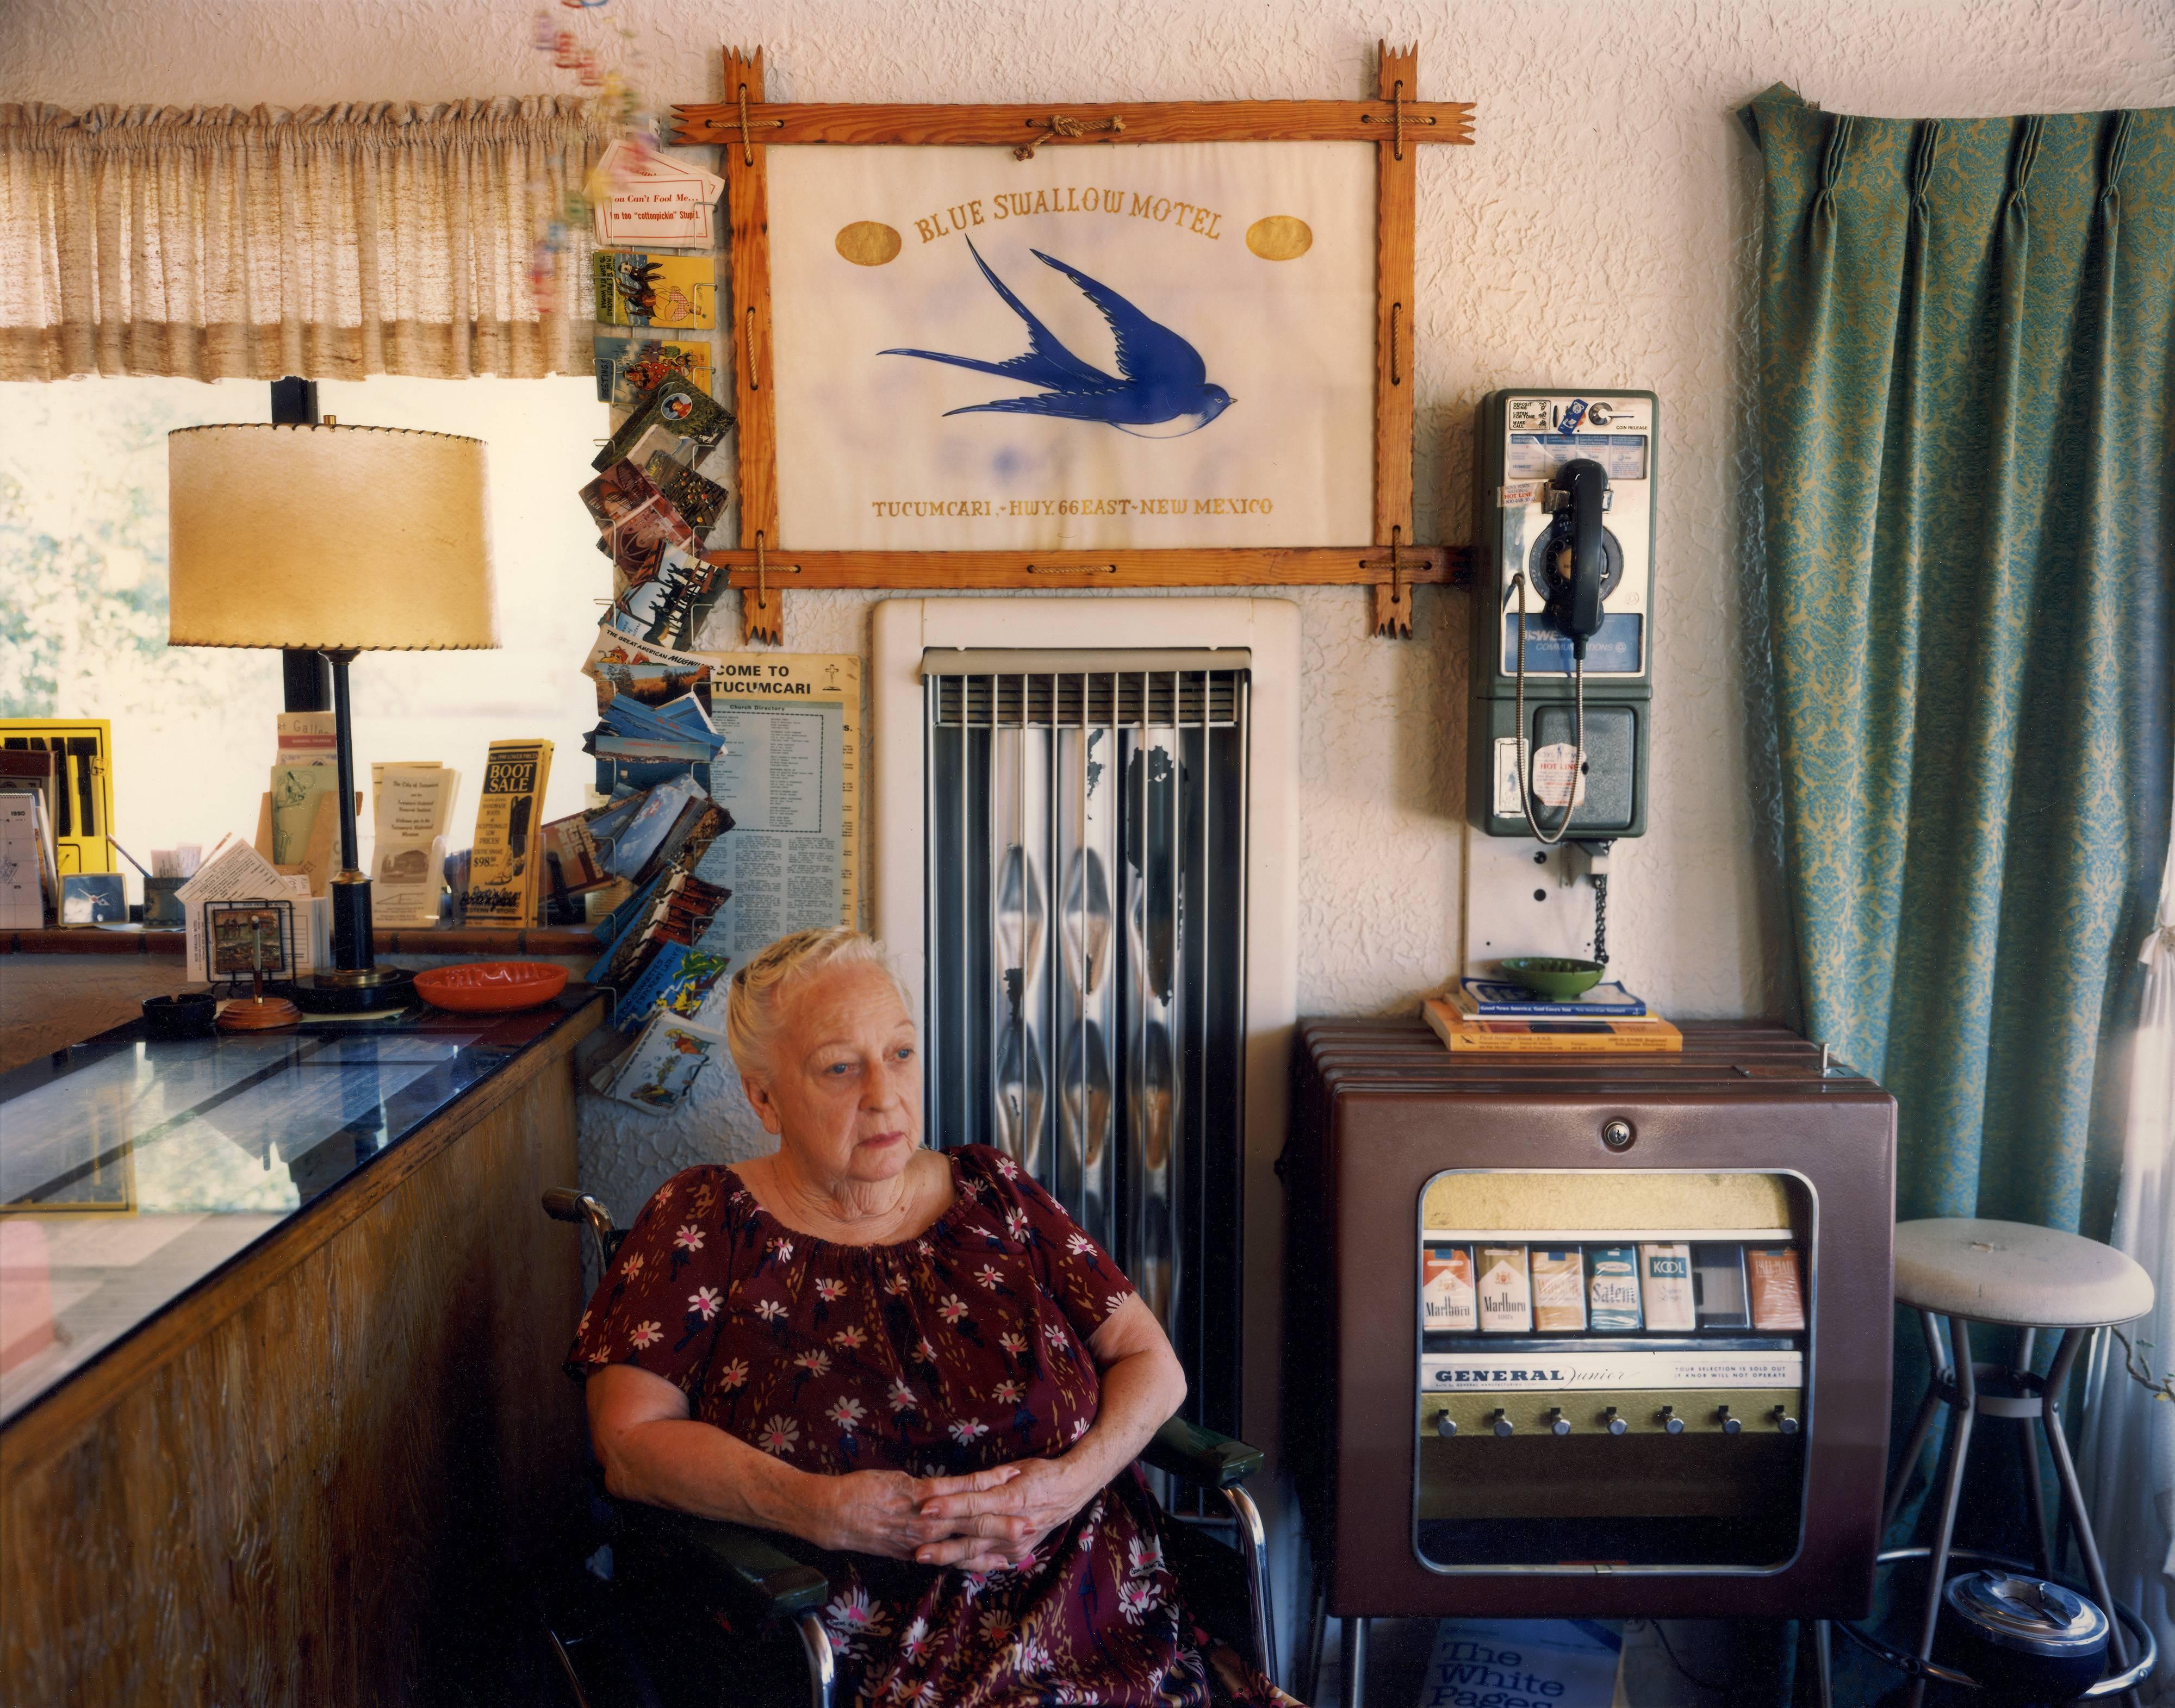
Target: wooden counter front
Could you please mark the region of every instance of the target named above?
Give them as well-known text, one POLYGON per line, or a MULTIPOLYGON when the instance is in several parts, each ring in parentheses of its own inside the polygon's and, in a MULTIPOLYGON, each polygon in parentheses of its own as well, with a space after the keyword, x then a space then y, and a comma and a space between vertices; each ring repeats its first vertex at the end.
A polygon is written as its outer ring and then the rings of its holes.
POLYGON ((540 1210, 542 1190, 576 1180, 573 1046, 598 1024, 601 1005, 592 1001, 42 1399, 0 1429, 0 1694, 8 1704, 309 1704, 550 1700, 545 1654, 525 1602, 523 1564, 560 1521, 581 1474, 586 1444, 579 1394, 559 1369, 582 1304, 578 1240, 540 1210))

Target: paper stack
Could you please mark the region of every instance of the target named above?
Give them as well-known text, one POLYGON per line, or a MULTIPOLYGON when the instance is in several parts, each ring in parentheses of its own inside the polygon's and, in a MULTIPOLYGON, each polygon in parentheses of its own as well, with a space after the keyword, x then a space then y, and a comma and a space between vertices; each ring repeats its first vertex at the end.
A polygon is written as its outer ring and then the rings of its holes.
POLYGON ((294 964, 286 971, 289 977, 303 977, 313 972, 322 949, 312 914, 327 905, 313 909, 307 876, 279 874, 249 844, 231 837, 225 840, 176 895, 184 911, 187 978, 193 982, 209 982, 214 975, 209 970, 205 903, 232 901, 290 902, 293 908, 294 964))
POLYGON ((1454 981, 1442 996, 1425 1000, 1422 1015, 1452 1052, 1543 1054, 1608 1053, 1619 1054, 1674 1053, 1683 1049, 1680 1032, 1619 983, 1604 983, 1571 998, 1540 998, 1507 980, 1463 979, 1454 981))
POLYGON ((51 826, 45 811, 45 797, 34 789, 0 790, 0 929, 37 929, 46 924, 49 906, 58 908, 60 889, 54 860, 51 826))

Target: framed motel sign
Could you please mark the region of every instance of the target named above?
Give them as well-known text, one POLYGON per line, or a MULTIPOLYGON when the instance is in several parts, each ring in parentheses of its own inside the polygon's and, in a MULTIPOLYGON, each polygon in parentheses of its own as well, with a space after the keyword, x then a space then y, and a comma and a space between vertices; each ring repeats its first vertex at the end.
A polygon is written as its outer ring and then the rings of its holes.
POLYGON ((743 595, 744 627, 758 638, 780 640, 785 588, 1025 588, 1342 583, 1373 586, 1377 632, 1409 632, 1411 585, 1451 580, 1462 551, 1412 540, 1413 230, 1418 148, 1471 140, 1470 104, 1417 100, 1417 51, 1383 49, 1373 100, 995 106, 774 104, 764 100, 762 52, 726 53, 724 103, 675 108, 674 143, 719 145, 726 177, 740 517, 737 547, 708 555, 743 595))

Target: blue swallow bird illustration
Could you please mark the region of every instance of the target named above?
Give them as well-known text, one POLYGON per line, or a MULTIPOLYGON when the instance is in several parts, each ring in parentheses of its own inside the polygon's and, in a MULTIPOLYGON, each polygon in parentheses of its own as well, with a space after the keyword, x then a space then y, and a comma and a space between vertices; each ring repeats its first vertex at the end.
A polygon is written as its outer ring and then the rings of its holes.
POLYGON ((1115 337, 1116 377, 1079 358, 1060 341, 989 267, 968 238, 967 246, 990 285, 1027 326, 1029 350, 998 362, 922 350, 896 349, 880 351, 943 363, 1044 388, 1033 394, 1000 399, 946 411, 946 415, 981 412, 1028 414, 1105 424, 1138 436, 1164 438, 1191 434, 1213 420, 1235 401, 1222 387, 1207 382, 1205 362, 1193 345, 1170 328, 1150 318, 1119 293, 1050 255, 1031 250, 1038 260, 1069 278, 1099 311, 1115 337))

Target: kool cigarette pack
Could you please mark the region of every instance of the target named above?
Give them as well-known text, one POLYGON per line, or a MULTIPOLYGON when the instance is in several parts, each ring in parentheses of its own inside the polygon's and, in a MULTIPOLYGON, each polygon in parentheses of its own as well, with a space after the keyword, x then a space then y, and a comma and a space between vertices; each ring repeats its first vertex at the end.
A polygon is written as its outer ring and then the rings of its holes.
POLYGON ((1691 1278, 1690 1245, 1681 1243, 1642 1243, 1638 1248, 1646 1328, 1649 1332, 1691 1332, 1697 1326, 1691 1278))

